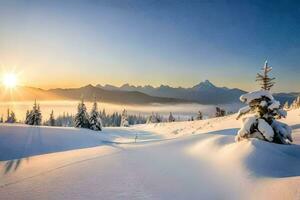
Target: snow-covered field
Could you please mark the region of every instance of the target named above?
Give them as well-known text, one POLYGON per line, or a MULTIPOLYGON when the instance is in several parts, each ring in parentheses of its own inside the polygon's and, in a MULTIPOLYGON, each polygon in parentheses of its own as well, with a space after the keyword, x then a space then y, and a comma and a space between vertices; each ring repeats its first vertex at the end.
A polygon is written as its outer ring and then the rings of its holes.
POLYGON ((255 139, 234 143, 234 137, 240 126, 240 122, 235 120, 236 115, 200 121, 167 123, 139 125, 128 128, 105 128, 103 132, 96 132, 72 128, 32 127, 21 125, 0 125, 0 199, 129 199, 274 199, 300 199, 300 110, 288 111, 288 117, 282 121, 289 124, 293 129, 294 145, 281 145, 269 143, 255 139))

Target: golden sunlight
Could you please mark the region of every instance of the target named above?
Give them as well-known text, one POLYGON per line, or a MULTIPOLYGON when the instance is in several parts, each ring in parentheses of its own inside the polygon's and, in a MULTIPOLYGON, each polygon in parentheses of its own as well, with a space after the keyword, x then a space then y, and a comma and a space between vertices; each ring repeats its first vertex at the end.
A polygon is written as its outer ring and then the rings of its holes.
POLYGON ((14 88, 16 86, 17 82, 17 78, 16 74, 12 73, 6 73, 8 74, 4 74, 3 79, 3 84, 8 88, 14 88))

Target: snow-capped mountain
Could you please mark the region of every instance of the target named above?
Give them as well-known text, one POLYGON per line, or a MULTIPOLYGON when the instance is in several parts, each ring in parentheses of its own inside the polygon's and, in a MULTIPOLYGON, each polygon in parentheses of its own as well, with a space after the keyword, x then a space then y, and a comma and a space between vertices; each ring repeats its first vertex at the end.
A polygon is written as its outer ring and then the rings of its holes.
MULTIPOLYGON (((152 96, 173 98, 182 99, 199 103, 204 104, 222 104, 239 102, 239 97, 247 92, 237 88, 218 87, 208 80, 206 80, 194 86, 189 88, 175 87, 177 88, 166 85, 162 85, 158 87, 154 87, 150 85, 142 86, 137 86, 126 84, 119 87, 114 86, 110 85, 105 85, 103 86, 99 84, 96 87, 106 90, 117 91, 117 90, 122 91, 136 91, 147 94, 152 96)), ((288 101, 290 104, 300 93, 275 93, 274 96, 277 99, 282 103, 288 101)))
POLYGON ((199 91, 204 90, 214 89, 217 87, 208 80, 203 81, 205 82, 200 82, 200 83, 192 87, 191 89, 198 91, 201 90, 199 91))
POLYGON ((174 88, 167 85, 162 85, 156 88, 148 85, 146 86, 134 86, 127 84, 125 84, 120 87, 112 87, 108 85, 102 86, 97 84, 97 87, 107 90, 112 90, 129 91, 136 91, 144 93, 153 96, 173 98, 183 99, 200 103, 205 104, 219 104, 237 102, 240 95, 245 93, 245 91, 238 89, 229 89, 225 87, 218 87, 216 86, 208 80, 206 80, 190 88, 184 88, 180 87, 174 88))

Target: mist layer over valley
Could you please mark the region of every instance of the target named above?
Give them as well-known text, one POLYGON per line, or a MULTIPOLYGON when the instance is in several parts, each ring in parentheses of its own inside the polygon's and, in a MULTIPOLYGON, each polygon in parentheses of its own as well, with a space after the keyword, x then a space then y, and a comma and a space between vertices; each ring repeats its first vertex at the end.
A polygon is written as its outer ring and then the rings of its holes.
MULTIPOLYGON (((164 117, 168 116, 171 111, 177 119, 184 120, 196 115, 199 110, 207 117, 211 117, 214 116, 216 106, 212 105, 205 105, 193 103, 183 104, 160 104, 156 103, 144 105, 117 104, 107 103, 103 103, 99 102, 99 109, 101 112, 104 108, 106 113, 110 114, 116 112, 121 113, 125 108, 129 114, 133 114, 146 116, 152 113, 158 113, 164 117)), ((43 115, 43 120, 47 120, 52 110, 54 111, 54 115, 57 116, 65 114, 74 115, 77 111, 77 106, 79 101, 69 100, 64 100, 60 101, 55 100, 51 101, 37 101, 40 105, 41 111, 43 115)), ((26 111, 32 109, 33 101, 19 101, 15 102, 0 102, 0 117, 2 114, 4 118, 6 118, 7 108, 15 112, 18 121, 24 121, 26 113, 26 111)), ((224 109, 228 112, 236 112, 240 108, 242 104, 237 103, 228 104, 218 105, 224 109)), ((85 102, 88 110, 92 107, 93 102, 85 102)))

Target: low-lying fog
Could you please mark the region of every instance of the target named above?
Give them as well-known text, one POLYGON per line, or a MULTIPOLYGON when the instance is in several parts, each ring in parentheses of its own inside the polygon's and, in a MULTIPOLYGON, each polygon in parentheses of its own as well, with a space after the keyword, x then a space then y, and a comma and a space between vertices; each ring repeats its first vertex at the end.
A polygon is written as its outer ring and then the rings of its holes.
MULTIPOLYGON (((212 105, 190 104, 161 104, 139 105, 124 105, 105 103, 98 103, 98 107, 101 111, 105 108, 106 113, 121 112, 125 108, 129 114, 139 114, 147 116, 153 112, 164 116, 168 116, 171 111, 176 118, 187 119, 191 117, 196 115, 199 110, 204 114, 204 116, 210 117, 214 115, 216 106, 212 105)), ((39 101, 40 106, 43 117, 43 121, 49 118, 50 113, 53 109, 55 117, 64 113, 75 114, 77 110, 78 101, 39 101)), ((4 119, 6 119, 7 113, 7 109, 13 110, 15 113, 18 121, 23 121, 26 115, 26 111, 32 109, 33 102, 25 101, 23 102, 0 102, 0 116, 3 115, 4 119)), ((236 112, 241 106, 241 104, 229 104, 225 105, 218 105, 222 108, 229 112, 236 112)), ((85 102, 89 112, 92 105, 92 102, 85 102)))

